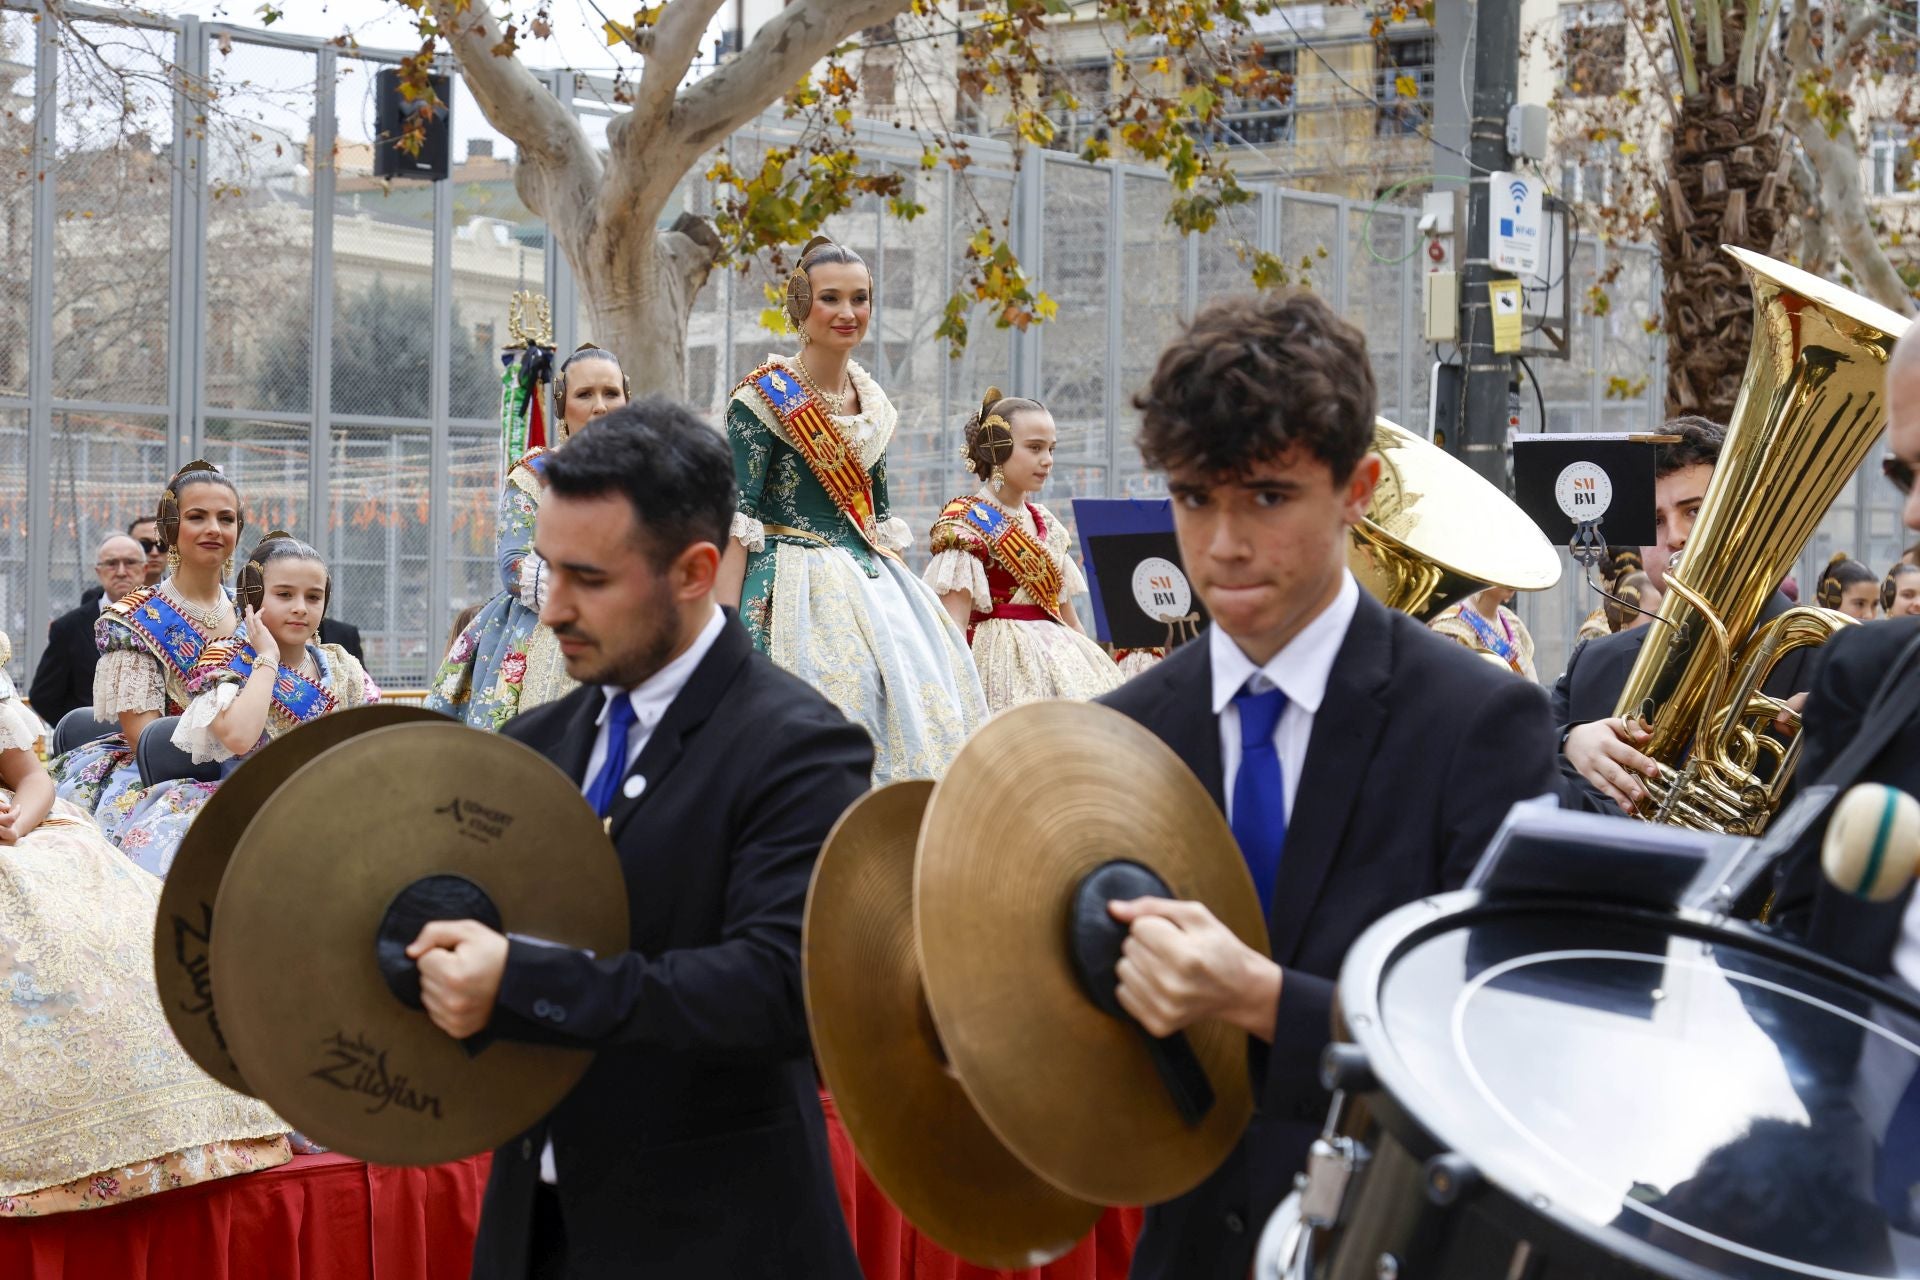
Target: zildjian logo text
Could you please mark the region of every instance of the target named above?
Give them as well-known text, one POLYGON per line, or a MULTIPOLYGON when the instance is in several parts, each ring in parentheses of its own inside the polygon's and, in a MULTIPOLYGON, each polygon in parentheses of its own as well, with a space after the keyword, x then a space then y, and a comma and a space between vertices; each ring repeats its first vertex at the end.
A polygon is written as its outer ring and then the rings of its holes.
POLYGON ((394 1104, 438 1120, 443 1117, 439 1096, 416 1091, 405 1074, 390 1076, 387 1065, 387 1053, 359 1035, 348 1038, 344 1032, 337 1032, 324 1042, 327 1061, 309 1075, 343 1091, 361 1094, 379 1101, 367 1108, 366 1114, 375 1115, 394 1104))

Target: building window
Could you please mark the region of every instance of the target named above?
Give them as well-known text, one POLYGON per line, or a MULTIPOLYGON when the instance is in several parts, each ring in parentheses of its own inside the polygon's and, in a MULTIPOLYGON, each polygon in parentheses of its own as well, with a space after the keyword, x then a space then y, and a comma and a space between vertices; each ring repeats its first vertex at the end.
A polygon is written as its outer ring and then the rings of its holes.
POLYGON ((1866 162, 1868 191, 1871 196, 1884 197, 1912 190, 1914 185, 1915 141, 1909 131, 1888 125, 1873 125, 1866 162))
POLYGON ((896 66, 890 51, 887 55, 868 53, 862 61, 861 72, 861 88, 866 103, 870 106, 894 106, 896 99, 896 66))
POLYGON ((1039 77, 1037 106, 1053 124, 1055 133, 1048 145, 1050 149, 1078 153, 1089 137, 1104 133, 1106 128, 1105 109, 1111 96, 1112 76, 1110 59, 1102 57, 1044 64, 1039 77))
POLYGON ((1627 50, 1624 7, 1616 0, 1607 2, 1566 5, 1561 10, 1563 91, 1570 96, 1581 97, 1611 96, 1620 89, 1627 50))
POLYGON ((1611 203, 1614 178, 1612 158, 1614 153, 1606 144, 1591 144, 1584 158, 1562 160, 1558 196, 1570 202, 1602 206, 1611 203))
POLYGON ((1265 49, 1260 63, 1269 73, 1267 84, 1272 92, 1264 96, 1223 95, 1220 122, 1210 139, 1215 143, 1264 145, 1293 142, 1295 121, 1293 89, 1297 52, 1294 48, 1265 49))
POLYGON ((1378 105, 1376 112, 1376 134, 1382 136, 1418 135, 1432 115, 1435 40, 1431 34, 1413 36, 1389 37, 1377 42, 1374 95, 1378 105))

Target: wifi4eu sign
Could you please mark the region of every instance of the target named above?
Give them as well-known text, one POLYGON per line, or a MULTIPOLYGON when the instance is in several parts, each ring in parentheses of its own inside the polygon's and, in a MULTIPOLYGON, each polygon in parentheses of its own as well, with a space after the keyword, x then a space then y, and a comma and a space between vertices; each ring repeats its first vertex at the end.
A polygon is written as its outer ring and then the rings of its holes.
POLYGON ((1494 269, 1511 271, 1524 277, 1539 275, 1544 236, 1541 187, 1523 175, 1507 172, 1493 172, 1488 176, 1491 217, 1490 260, 1494 269))

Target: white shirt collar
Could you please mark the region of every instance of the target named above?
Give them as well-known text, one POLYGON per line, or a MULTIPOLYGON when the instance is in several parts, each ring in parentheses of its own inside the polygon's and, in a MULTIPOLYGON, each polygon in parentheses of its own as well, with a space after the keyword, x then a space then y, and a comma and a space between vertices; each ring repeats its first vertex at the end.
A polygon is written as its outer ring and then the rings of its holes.
POLYGON ((651 730, 689 681, 693 673, 717 640, 726 622, 725 612, 716 605, 708 622, 688 648, 639 685, 629 690, 617 685, 603 685, 604 701, 595 724, 604 724, 612 698, 627 694, 635 712, 637 724, 646 730, 651 730))
POLYGON ((1290 704, 1315 715, 1325 695, 1331 669, 1358 606, 1359 588, 1351 572, 1343 568, 1341 585, 1334 600, 1293 637, 1284 648, 1262 667, 1257 667, 1217 623, 1209 628, 1213 713, 1218 716, 1257 671, 1284 693, 1290 704))

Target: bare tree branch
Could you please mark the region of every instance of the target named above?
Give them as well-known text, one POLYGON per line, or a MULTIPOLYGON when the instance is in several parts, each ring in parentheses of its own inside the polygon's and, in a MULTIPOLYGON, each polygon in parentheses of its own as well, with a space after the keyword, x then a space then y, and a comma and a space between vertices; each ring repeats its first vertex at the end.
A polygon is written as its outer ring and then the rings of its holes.
POLYGON ((1828 61, 1833 70, 1833 86, 1836 92, 1845 93, 1851 87, 1861 60, 1857 55, 1858 51, 1883 25, 1882 10, 1875 4, 1849 4, 1835 50, 1828 61))
POLYGON ((515 187, 526 206, 559 228, 588 209, 600 177, 600 163, 576 119, 515 55, 494 53, 503 36, 485 4, 470 4, 457 0, 430 0, 434 19, 454 53, 467 84, 489 123, 515 144, 519 154, 515 187))
POLYGON ((727 135, 751 121, 765 106, 770 85, 779 92, 799 81, 811 67, 843 41, 848 33, 906 12, 911 0, 796 0, 763 26, 740 56, 680 94, 669 125, 676 142, 695 155, 717 145, 727 135))
POLYGON ((698 52, 708 24, 726 0, 675 0, 669 4, 652 29, 653 38, 633 105, 635 111, 648 119, 659 118, 666 113, 698 52))

